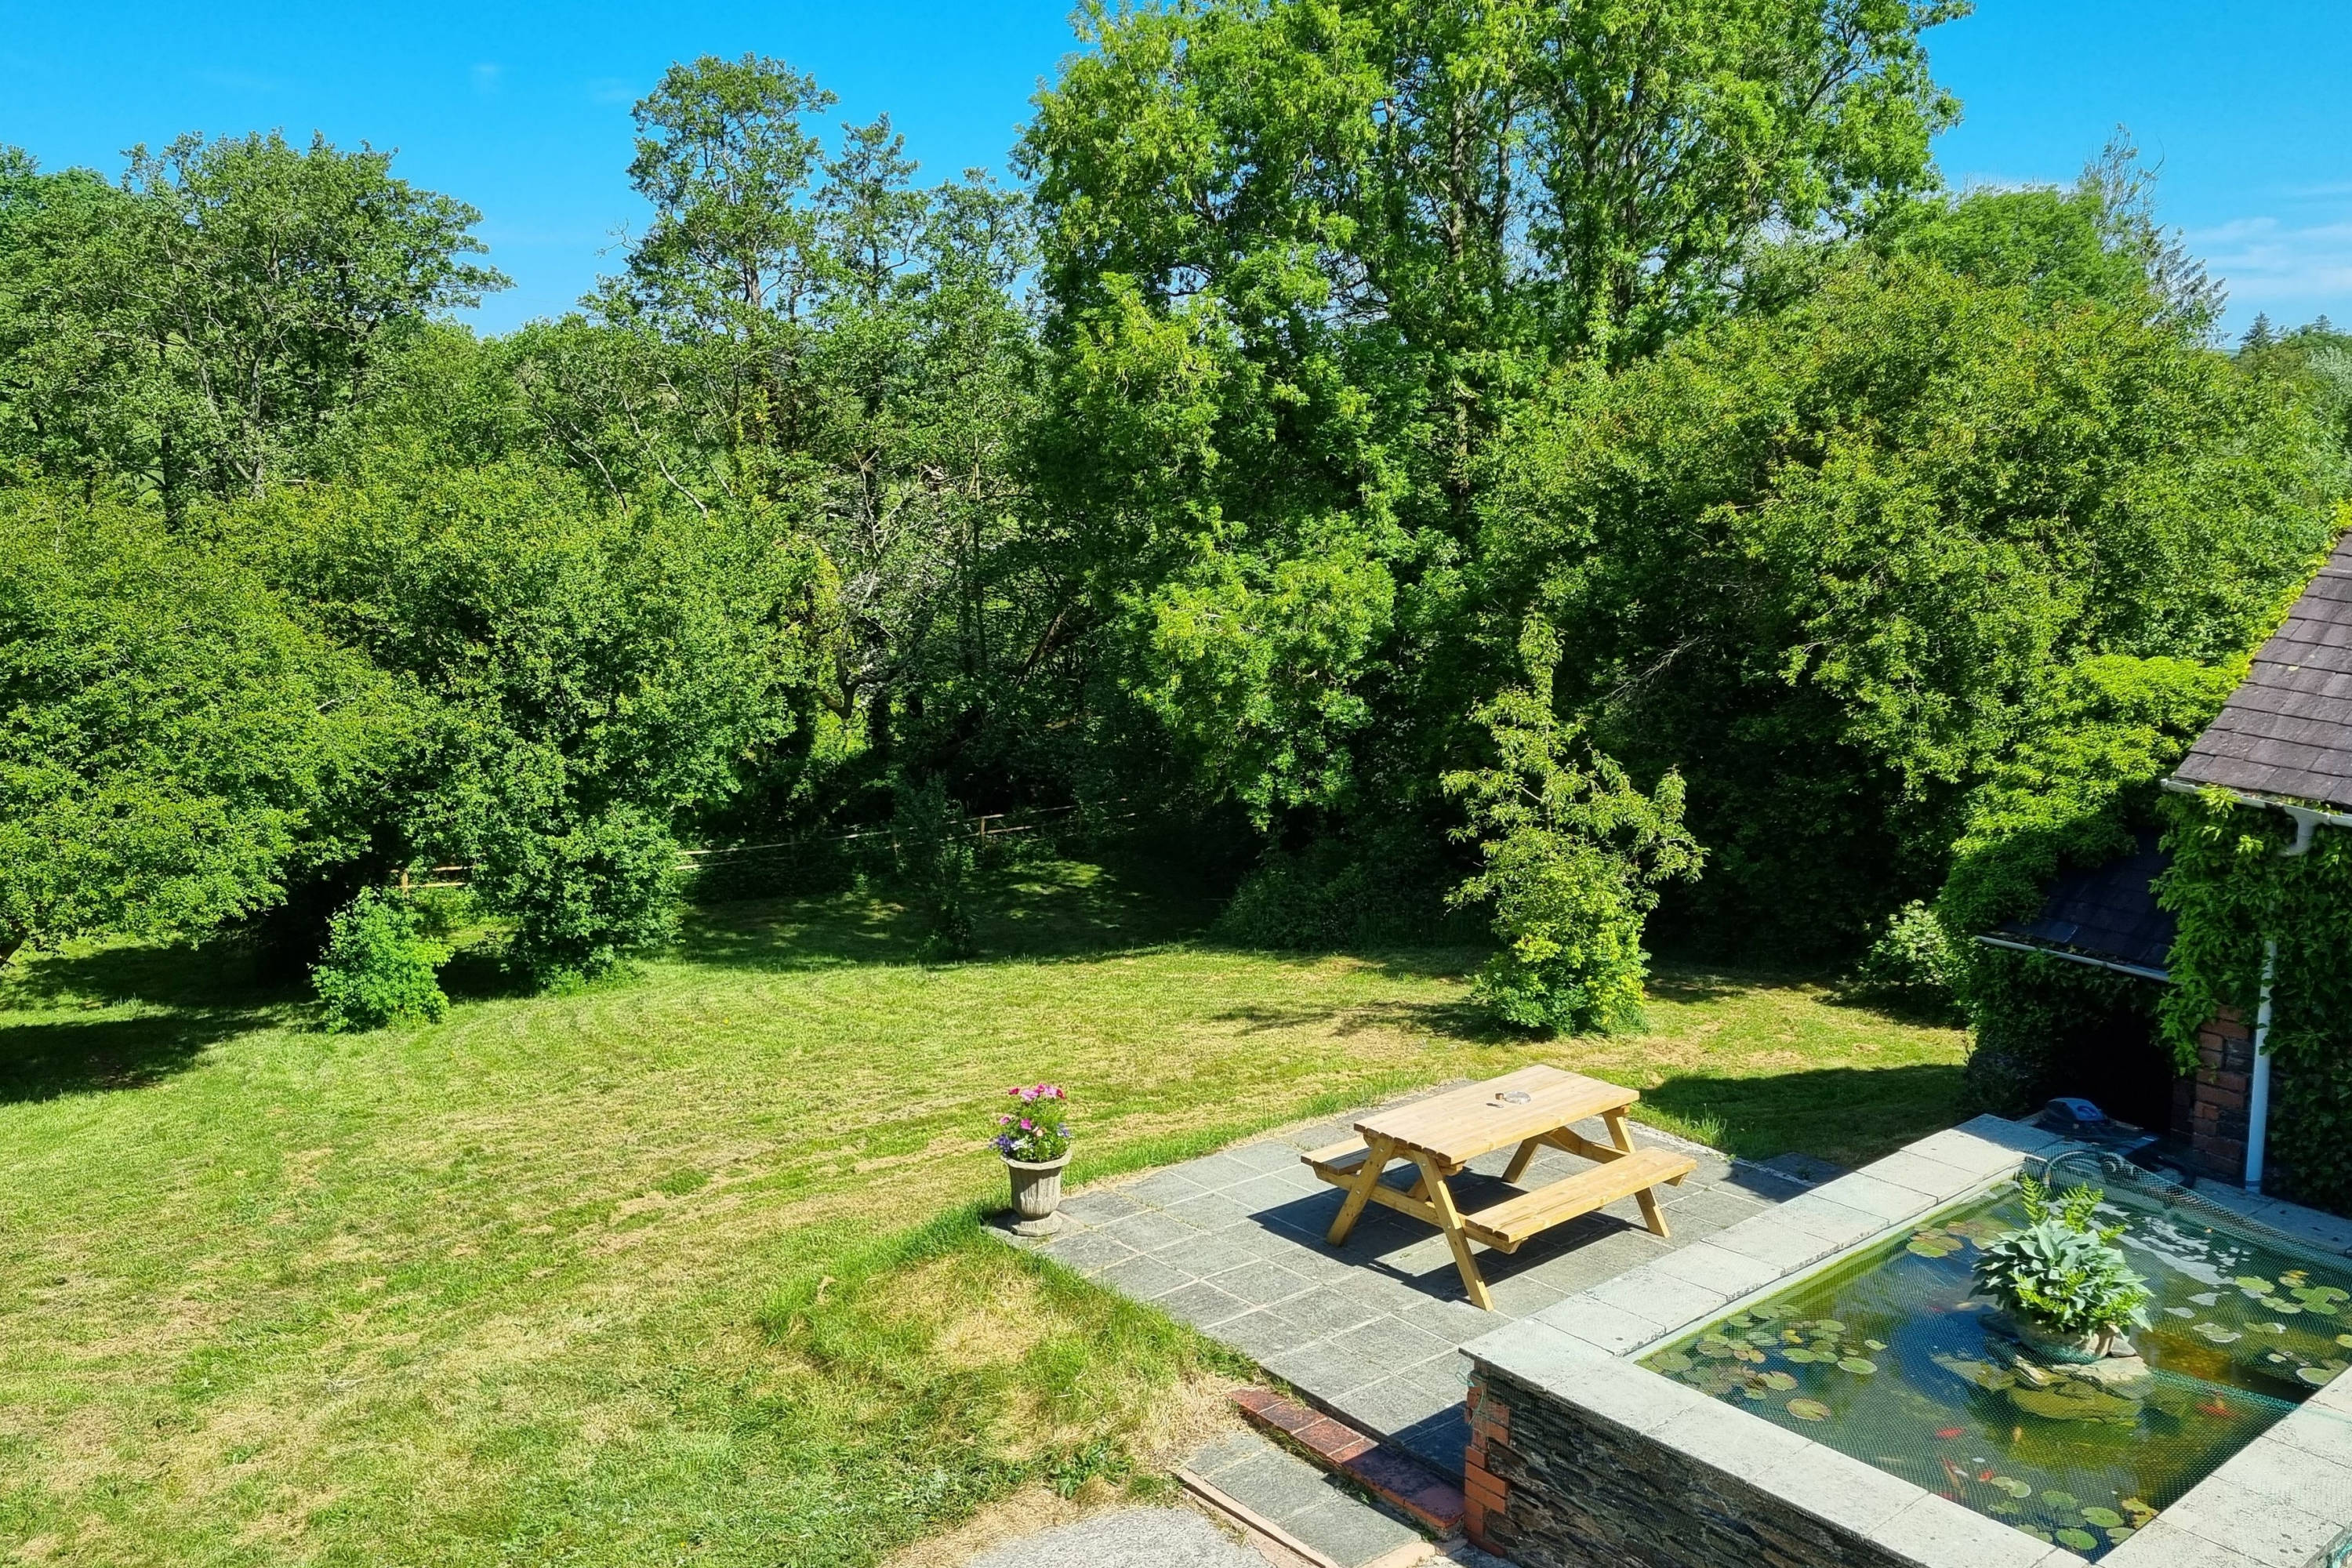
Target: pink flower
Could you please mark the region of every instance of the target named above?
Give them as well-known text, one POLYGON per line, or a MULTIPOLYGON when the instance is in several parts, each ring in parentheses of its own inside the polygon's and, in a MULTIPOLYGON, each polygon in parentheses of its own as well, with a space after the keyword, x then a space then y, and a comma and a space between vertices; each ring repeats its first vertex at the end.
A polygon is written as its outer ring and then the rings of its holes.
POLYGON ((1033 1130, 1033 1122, 1024 1117, 1019 1123, 1021 1129, 1025 1131, 1033 1130))

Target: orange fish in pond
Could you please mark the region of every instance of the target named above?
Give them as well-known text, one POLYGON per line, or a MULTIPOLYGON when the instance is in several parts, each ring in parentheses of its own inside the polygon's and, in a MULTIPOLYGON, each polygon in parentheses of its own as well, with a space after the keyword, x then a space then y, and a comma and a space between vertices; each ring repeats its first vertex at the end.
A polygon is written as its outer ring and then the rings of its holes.
POLYGON ((1965 1429, 1958 1426, 1951 1426, 1937 1430, 1935 1434, 1936 1437, 1941 1440, 1950 1440, 1963 1436, 1965 1429))
POLYGON ((2230 1415, 2231 1412, 2223 1400, 2218 1395, 2208 1401, 2200 1403, 2197 1408, 2202 1413, 2210 1416, 2221 1417, 2230 1415))
POLYGON ((1988 1482, 1991 1481, 1996 1473, 1992 1468, 1987 1468, 1980 1471, 1976 1478, 1979 1482, 1988 1482))

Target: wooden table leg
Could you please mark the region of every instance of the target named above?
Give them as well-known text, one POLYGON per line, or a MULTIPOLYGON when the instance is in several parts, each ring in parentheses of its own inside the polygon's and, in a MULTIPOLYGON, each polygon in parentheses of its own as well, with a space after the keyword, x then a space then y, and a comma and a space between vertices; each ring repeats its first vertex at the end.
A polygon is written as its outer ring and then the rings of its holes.
POLYGON ((1541 1137, 1527 1139, 1519 1146, 1500 1179, 1507 1184, 1517 1184, 1534 1156, 1545 1142, 1541 1137))
MULTIPOLYGON (((1669 1236, 1668 1226, 1653 1188, 1643 1187, 1634 1194, 1646 1226, 1652 1233, 1663 1239, 1669 1236)), ((1602 1113, 1613 1146, 1624 1153, 1634 1152, 1622 1110, 1609 1110, 1602 1113)))
POLYGON ((1390 1140, 1376 1137, 1368 1139, 1367 1152, 1353 1182, 1347 1190, 1347 1196, 1327 1234, 1327 1244, 1334 1246, 1342 1245, 1370 1199, 1372 1190, 1394 1153, 1394 1145, 1390 1140))
POLYGON ((1409 1154, 1420 1170, 1440 1226, 1446 1237, 1471 1302, 1483 1310, 1493 1310, 1491 1297, 1476 1266, 1460 1215, 1454 1203, 1444 1179, 1429 1158, 1416 1152, 1409 1154))

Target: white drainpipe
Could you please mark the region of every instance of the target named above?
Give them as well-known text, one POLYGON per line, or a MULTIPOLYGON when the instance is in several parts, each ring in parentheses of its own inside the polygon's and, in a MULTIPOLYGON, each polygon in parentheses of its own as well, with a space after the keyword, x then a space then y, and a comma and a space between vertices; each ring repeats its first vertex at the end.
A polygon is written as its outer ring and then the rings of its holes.
POLYGON ((2259 1195, 2263 1180, 2270 1094, 2271 1060, 2266 1048, 2273 1007, 2272 995, 2278 944, 2273 938, 2266 942, 2258 1008, 2252 1039, 2252 1060, 2248 1103, 2249 1118, 2244 1183, 2246 1191, 2259 1195))

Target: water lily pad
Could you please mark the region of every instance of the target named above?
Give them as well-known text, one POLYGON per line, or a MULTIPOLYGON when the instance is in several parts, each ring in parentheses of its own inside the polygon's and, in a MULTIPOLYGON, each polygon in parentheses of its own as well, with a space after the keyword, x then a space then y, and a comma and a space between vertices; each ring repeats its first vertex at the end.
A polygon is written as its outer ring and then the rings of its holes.
POLYGON ((2121 1499, 2117 1506, 2133 1525, 2144 1525, 2156 1517, 2156 1510, 2137 1496, 2121 1499))
POLYGON ((2218 1292, 2207 1291, 2194 1294, 2186 1299, 2193 1304, 2210 1307, 2217 1304, 2219 1299, 2218 1292))
POLYGON ((1932 1226, 1915 1232, 1906 1248, 1914 1254, 1930 1258, 1947 1257, 1958 1252, 1966 1245, 1962 1238, 1932 1226))
POLYGON ((1680 1352, 1670 1351, 1662 1353, 1652 1361, 1653 1369, 1671 1374, 1686 1372, 1696 1364, 1690 1356, 1680 1352))
POLYGON ((2080 1507, 2079 1500, 2071 1493, 2056 1489, 2048 1489, 2042 1493, 2042 1500, 2050 1507, 2071 1511, 2080 1507))
POLYGON ((1863 1341, 1865 1348, 1873 1352, 1882 1352, 1888 1348, 1886 1342, 1874 1338, 1863 1341))
POLYGON ((2078 1528, 2070 1527, 2058 1530, 2053 1534, 2057 1543, 2077 1551, 2093 1550, 2101 1544, 2099 1539, 2089 1531, 2078 1528))
POLYGON ((1830 1407, 1820 1401, 1809 1398, 1801 1397, 1789 1401, 1786 1407, 1791 1415, 1808 1422, 1826 1419, 1832 1413, 1830 1407))
POLYGON ((2217 1344, 2232 1342, 2243 1337, 2241 1333, 2224 1328, 2219 1324, 2209 1321, 2199 1322, 2192 1326, 2192 1331, 2217 1344))
POLYGON ((2032 1497, 2033 1490, 2032 1484, 2017 1478, 1996 1474, 1989 1484, 2004 1492, 2011 1497, 2021 1500, 2032 1497))
POLYGON ((2352 1348, 2352 1333, 2336 1335, 2335 1342, 2340 1346, 2352 1348))
POLYGON ((1742 1396, 1751 1401, 1760 1402, 1768 1397, 1769 1391, 1758 1384, 1749 1384, 1742 1386, 1740 1390, 1742 1396))
POLYGON ((2323 1386, 2335 1379, 2343 1369, 2339 1366, 2305 1366, 2297 1369, 2296 1376, 2301 1380, 2315 1386, 2323 1386))
POLYGON ((1832 1319, 1816 1320, 1810 1326, 1817 1334, 1833 1335, 1841 1335, 1847 1331, 1846 1325, 1841 1321, 1832 1319))
POLYGON ((2192 1319, 2197 1315, 2192 1308, 2179 1306, 2169 1306, 2165 1309, 2167 1313, 2183 1319, 2192 1319))
POLYGON ((1799 1386, 1799 1380, 1793 1375, 1780 1371, 1770 1371, 1760 1374, 1760 1381, 1765 1387, 1777 1391, 1786 1391, 1799 1386))
POLYGON ((1839 1359, 1835 1363, 1841 1370, 1858 1375, 1870 1375, 1877 1371, 1876 1363, 1866 1358, 1855 1356, 1848 1356, 1839 1359))
POLYGON ((2034 1524, 2021 1521, 2016 1523, 2012 1527, 2043 1543, 2053 1543, 2053 1538, 2049 1531, 2034 1524))
POLYGON ((1813 1352, 1801 1347, 1790 1347, 1780 1352, 1786 1361, 1801 1363, 1810 1363, 1819 1359, 1813 1352))
POLYGON ((2111 1545, 2119 1545, 2137 1533, 2136 1530, 2126 1525, 2108 1529, 2105 1532, 2108 1541, 2111 1545))
POLYGON ((2081 1516, 2085 1522, 2102 1529, 2120 1528, 2124 1523, 2123 1516, 2114 1510, 2095 1506, 2081 1509, 2081 1516))
POLYGON ((2274 1289, 2273 1282, 2260 1277, 2251 1276, 2235 1277, 2232 1282, 2236 1287, 2249 1294, 2259 1297, 2271 1295, 2274 1289))
POLYGON ((2298 1315, 2303 1310, 2300 1305, 2275 1296, 2261 1298, 2260 1303, 2265 1310, 2284 1315, 2298 1315))

